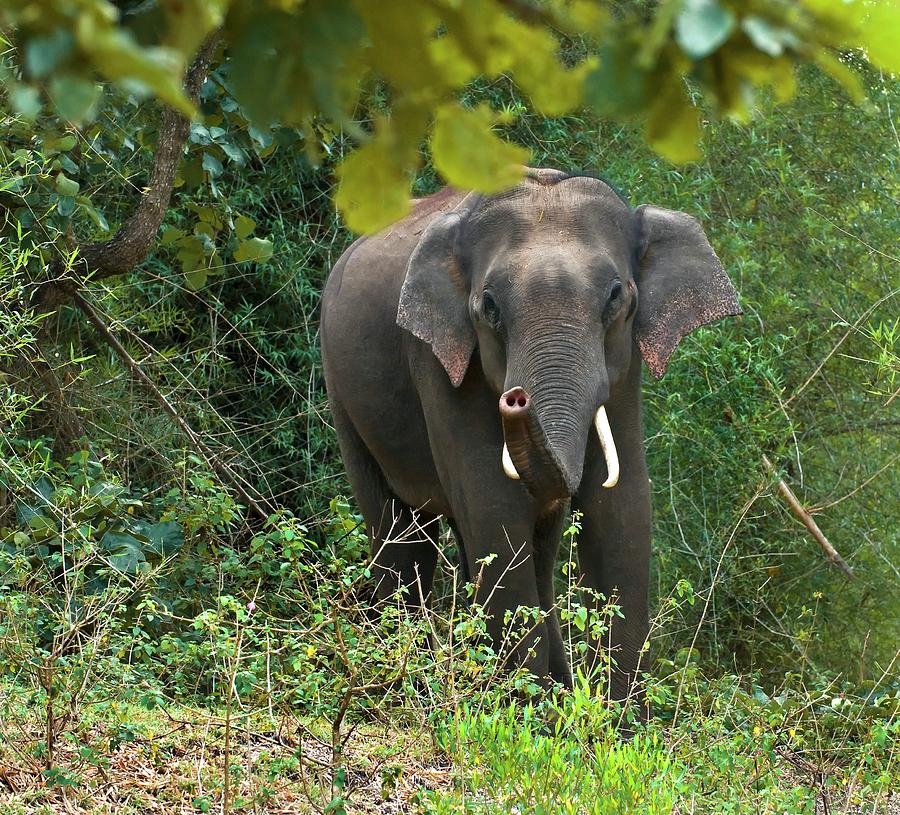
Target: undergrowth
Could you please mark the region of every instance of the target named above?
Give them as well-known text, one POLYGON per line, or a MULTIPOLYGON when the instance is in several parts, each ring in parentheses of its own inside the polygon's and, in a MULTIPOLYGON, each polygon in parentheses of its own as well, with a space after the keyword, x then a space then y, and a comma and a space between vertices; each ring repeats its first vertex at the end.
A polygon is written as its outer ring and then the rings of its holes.
MULTIPOLYGON (((155 778, 170 761, 203 755, 203 772, 163 791, 184 811, 279 811, 280 803, 323 812, 375 811, 390 804, 422 812, 665 813, 675 811, 813 814, 817 804, 884 806, 900 781, 895 751, 900 731, 900 685, 891 665, 877 680, 857 683, 819 671, 788 673, 776 684, 758 675, 709 675, 691 648, 653 661, 644 680, 655 715, 645 726, 603 697, 601 683, 584 676, 577 646, 571 654, 578 679, 574 691, 542 690, 528 673, 503 670, 501 657, 486 644, 483 611, 465 600, 471 592, 447 557, 440 582, 445 589, 425 614, 408 616, 400 598, 374 605, 363 530, 345 501, 334 500, 322 525, 329 544, 315 546, 304 524, 282 511, 244 540, 234 500, 189 456, 185 463, 189 496, 176 487, 158 495, 137 497, 86 450, 57 465, 41 444, 18 448, 5 466, 24 486, 14 492, 16 525, 5 530, 0 550, 0 754, 11 813, 39 802, 100 812, 123 801, 152 800, 122 769, 135 763, 155 778)), ((586 628, 599 635, 616 607, 587 612, 569 576, 576 573, 578 518, 567 531, 569 559, 559 571, 566 640, 577 642, 586 628)), ((683 581, 660 604, 654 631, 684 625, 699 597, 683 581)), ((523 634, 540 611, 520 608, 510 628, 523 634)), ((821 625, 813 616, 807 622, 814 637, 821 625)))

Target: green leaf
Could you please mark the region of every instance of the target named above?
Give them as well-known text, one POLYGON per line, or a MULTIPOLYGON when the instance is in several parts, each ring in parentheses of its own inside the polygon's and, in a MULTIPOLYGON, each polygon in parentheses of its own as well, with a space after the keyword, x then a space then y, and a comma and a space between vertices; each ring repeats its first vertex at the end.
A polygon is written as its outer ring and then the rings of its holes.
POLYGON ((29 122, 35 120, 41 110, 40 95, 36 89, 30 86, 19 83, 10 83, 10 101, 15 112, 23 119, 29 122))
POLYGON ((171 245, 175 243, 180 239, 184 237, 185 233, 176 227, 164 226, 162 231, 159 243, 163 246, 171 245))
POLYGON ((374 232, 402 218, 409 212, 410 202, 409 189, 413 175, 421 160, 419 149, 426 122, 424 110, 414 105, 394 105, 391 117, 379 117, 376 122, 376 134, 374 139, 361 147, 344 160, 338 170, 340 184, 334 200, 350 229, 359 232, 374 232))
POLYGON ((223 171, 223 166, 219 159, 210 153, 204 153, 202 163, 203 169, 207 172, 214 178, 218 177, 223 171))
POLYGON ((245 156, 243 151, 235 145, 229 142, 221 141, 218 144, 231 161, 242 166, 245 162, 245 156))
POLYGON ((77 137, 71 133, 67 133, 63 135, 58 136, 52 135, 45 137, 43 143, 43 149, 46 154, 51 155, 55 155, 62 152, 67 152, 73 149, 77 143, 77 137))
POLYGON ((297 43, 302 41, 297 36, 297 17, 283 11, 271 11, 267 10, 251 15, 231 51, 231 81, 234 97, 249 120, 260 127, 269 126, 282 117, 291 100, 292 92, 306 92, 300 72, 297 43))
POLYGON ((824 70, 841 84, 856 104, 863 104, 867 99, 865 90, 860 75, 839 59, 822 48, 814 53, 814 61, 824 70))
POLYGON ((878 67, 896 74, 900 73, 900 3, 895 0, 880 0, 880 2, 866 3, 864 15, 861 21, 862 44, 870 61, 878 67))
MULTIPOLYGON (((295 42, 290 45, 295 52, 299 50, 305 74, 317 108, 329 118, 340 120, 359 96, 360 76, 367 70, 362 56, 369 47, 366 27, 349 0, 307 0, 299 31, 303 48, 297 50, 295 42)), ((288 115, 288 119, 297 121, 297 115, 288 115)), ((296 94, 292 106, 296 110, 296 94)), ((305 112, 301 108, 301 116, 305 119, 305 112)))
POLYGON ((698 114, 687 95, 681 77, 675 76, 661 90, 650 111, 645 128, 645 137, 649 145, 660 154, 674 163, 682 163, 697 160, 701 155, 698 145, 700 134, 698 114))
POLYGON ((252 219, 243 215, 239 215, 235 220, 235 232, 237 237, 242 240, 248 237, 254 230, 256 226, 256 222, 252 219))
POLYGON ((264 150, 273 144, 273 136, 270 131, 251 125, 248 129, 248 133, 255 144, 260 150, 264 150))
POLYGON ((206 285, 209 274, 207 268, 201 267, 184 272, 185 281, 188 288, 193 291, 199 291, 206 285))
POLYGON ((108 560, 111 566, 122 573, 133 575, 143 570, 146 565, 146 558, 142 549, 141 542, 128 532, 120 530, 106 532, 101 541, 101 548, 108 556, 108 560))
POLYGON ((95 208, 87 196, 77 196, 76 201, 78 205, 91 219, 97 228, 104 232, 109 232, 110 228, 107 220, 101 211, 95 208))
POLYGON ((50 95, 57 110, 63 119, 77 123, 91 119, 100 94, 100 86, 94 82, 86 78, 70 75, 53 76, 49 84, 50 95))
POLYGON ((223 228, 224 224, 222 214, 219 208, 214 206, 205 206, 189 205, 199 216, 200 220, 212 226, 217 231, 223 228))
POLYGON ((80 189, 79 183, 66 177, 61 171, 56 177, 55 186, 56 191, 61 195, 66 196, 73 196, 77 195, 80 189))
POLYGON ((253 261, 251 262, 263 263, 271 257, 273 250, 273 245, 270 240, 261 238, 250 238, 241 242, 234 253, 234 260, 238 262, 253 261))
POLYGON ((676 40, 683 51, 692 59, 699 60, 709 55, 727 40, 734 29, 736 20, 734 14, 730 9, 724 8, 715 0, 686 0, 676 19, 676 40))
POLYGON ((228 0, 179 0, 175 2, 167 2, 161 3, 167 26, 166 44, 186 55, 192 55, 209 32, 221 25, 228 6, 228 0))
POLYGON ((27 525, 36 516, 43 517, 41 510, 52 506, 53 485, 46 477, 41 477, 33 486, 29 493, 30 504, 20 501, 16 502, 16 519, 20 525, 27 525))
POLYGON ((584 632, 586 627, 588 612, 587 608, 583 606, 580 606, 573 612, 572 619, 575 626, 579 631, 584 632))
POLYGON ((190 189, 197 187, 205 181, 205 174, 202 167, 201 161, 196 157, 188 156, 182 163, 179 169, 179 180, 190 189))
POLYGON ((600 52, 600 65, 587 76, 585 91, 585 101, 602 115, 617 116, 633 116, 642 112, 655 89, 650 73, 634 64, 635 47, 624 38, 604 45, 600 52))
POLYGON ((751 15, 744 18, 741 23, 741 28, 748 36, 756 48, 773 57, 778 57, 784 52, 786 43, 795 39, 789 30, 777 28, 761 17, 751 15))
POLYGON ((176 242, 178 249, 176 256, 180 262, 184 273, 203 271, 202 279, 205 284, 206 266, 206 253, 202 238, 194 235, 189 235, 179 238, 176 242))
POLYGON ((362 233, 373 233, 404 217, 409 212, 409 193, 410 179, 402 164, 394 160, 383 141, 376 136, 374 140, 362 146, 345 158, 338 170, 340 185, 335 196, 335 203, 351 230, 362 233))
POLYGON ((212 224, 200 221, 194 225, 193 233, 198 236, 206 236, 211 239, 214 239, 217 233, 212 224))
POLYGON ((57 202, 56 208, 59 215, 66 218, 71 216, 75 211, 77 207, 77 204, 74 198, 70 196, 61 196, 57 202))
POLYGON ((44 536, 48 533, 56 530, 56 525, 54 521, 39 513, 36 513, 28 519, 27 525, 32 532, 45 533, 44 536))
POLYGON ((31 77, 42 78, 47 76, 71 54, 74 46, 74 39, 71 32, 61 28, 57 28, 51 34, 34 37, 27 42, 25 49, 25 66, 31 77))
POLYGON ((492 132, 491 128, 495 117, 487 106, 483 105, 475 109, 466 109, 454 104, 445 104, 438 109, 431 141, 434 165, 449 183, 461 189, 474 189, 487 193, 496 192, 513 186, 521 179, 525 165, 530 157, 530 150, 505 142, 492 132))
POLYGON ((52 503, 52 498, 54 491, 53 485, 47 477, 41 476, 35 483, 33 489, 39 495, 41 500, 40 503, 43 506, 50 506, 52 503))
POLYGON ((184 58, 172 49, 141 46, 127 31, 116 26, 100 16, 81 14, 78 19, 76 35, 81 50, 90 56, 97 68, 107 79, 126 83, 137 89, 154 94, 162 101, 188 117, 195 111, 184 93, 182 83, 184 68, 184 58))
POLYGON ((145 552, 161 557, 167 557, 178 551, 184 543, 183 533, 180 525, 174 521, 151 523, 138 519, 131 524, 133 532, 146 538, 147 542, 144 546, 145 552))

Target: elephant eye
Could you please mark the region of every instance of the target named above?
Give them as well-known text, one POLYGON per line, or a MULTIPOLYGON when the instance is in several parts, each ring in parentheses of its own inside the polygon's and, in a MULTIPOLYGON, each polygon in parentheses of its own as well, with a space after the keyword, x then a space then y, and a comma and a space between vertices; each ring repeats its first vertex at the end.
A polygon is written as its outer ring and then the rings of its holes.
POLYGON ((614 304, 621 300, 623 289, 621 282, 619 280, 615 280, 612 286, 609 297, 609 303, 614 304))
POLYGON ((500 311, 492 295, 488 292, 484 292, 482 299, 482 313, 485 320, 491 327, 495 329, 499 327, 500 321, 500 311))
POLYGON ((607 321, 613 318, 621 308, 624 299, 623 292, 623 287, 621 281, 617 279, 613 282, 603 313, 603 319, 607 321))

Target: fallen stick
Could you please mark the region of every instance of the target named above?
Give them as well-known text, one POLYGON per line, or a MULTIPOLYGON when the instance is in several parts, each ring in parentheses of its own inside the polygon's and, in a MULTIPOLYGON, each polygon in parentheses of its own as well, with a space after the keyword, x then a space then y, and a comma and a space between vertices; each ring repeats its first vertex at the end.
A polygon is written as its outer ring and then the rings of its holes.
MULTIPOLYGON (((777 488, 788 504, 791 510, 801 521, 816 541, 829 561, 839 568, 851 579, 855 577, 854 572, 824 535, 809 512, 802 506, 794 493, 783 479, 778 476, 777 488)), ((763 462, 770 473, 777 475, 777 470, 767 456, 763 454, 763 462)))

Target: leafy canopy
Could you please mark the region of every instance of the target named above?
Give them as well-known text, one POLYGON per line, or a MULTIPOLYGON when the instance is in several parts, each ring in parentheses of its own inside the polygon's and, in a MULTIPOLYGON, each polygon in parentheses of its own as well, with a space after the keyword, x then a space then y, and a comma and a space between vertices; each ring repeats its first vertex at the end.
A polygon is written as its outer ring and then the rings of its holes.
MULTIPOLYGON (((474 79, 511 75, 539 112, 553 117, 586 105, 613 119, 641 119, 645 138, 654 149, 676 163, 698 158, 699 112, 689 90, 697 88, 713 111, 743 120, 749 117, 757 90, 769 86, 782 101, 794 96, 794 69, 799 62, 813 61, 837 78, 857 102, 863 99, 861 82, 838 49, 859 49, 877 68, 900 72, 900 4, 895 0, 801 0, 666 0, 618 4, 616 14, 596 0, 340 0, 161 0, 113 4, 107 0, 12 0, 0 13, 0 25, 13 33, 20 68, 6 67, 3 80, 17 115, 33 121, 48 102, 61 119, 77 124, 91 120, 99 95, 98 78, 157 99, 189 116, 194 110, 180 83, 187 64, 204 39, 216 30, 222 41, 218 66, 244 116, 260 129, 277 124, 300 129, 312 156, 337 133, 346 133, 363 144, 343 162, 336 202, 351 229, 372 232, 403 216, 409 207, 409 184, 422 161, 421 144, 427 142, 438 170, 451 185, 488 191, 514 183, 529 153, 505 142, 494 130, 503 118, 485 106, 472 110, 460 104, 457 94, 474 79), (360 100, 381 93, 391 114, 376 116, 372 130, 359 124, 360 100)), ((72 194, 71 181, 59 179, 60 193, 72 194)), ((246 250, 266 254, 264 246, 246 250)))

